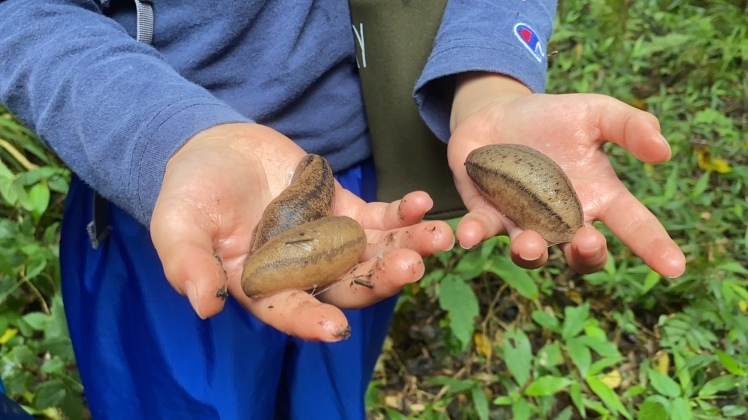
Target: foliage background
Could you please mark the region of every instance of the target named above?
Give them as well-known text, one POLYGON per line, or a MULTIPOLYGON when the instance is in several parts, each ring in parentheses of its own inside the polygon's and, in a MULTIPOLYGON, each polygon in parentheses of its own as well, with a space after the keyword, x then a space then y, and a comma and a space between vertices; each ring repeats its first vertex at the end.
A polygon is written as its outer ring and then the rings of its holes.
MULTIPOLYGON (((688 271, 678 279, 660 278, 607 232, 611 256, 603 272, 582 276, 568 270, 557 250, 545 268, 526 272, 510 264, 506 238, 494 238, 470 251, 457 249, 430 259, 427 277, 403 293, 392 330, 368 394, 367 405, 370 418, 518 418, 746 418, 748 383, 748 228, 746 213, 748 187, 748 0, 640 1, 560 0, 554 37, 550 45, 549 93, 593 92, 611 95, 658 116, 673 149, 673 160, 658 166, 642 164, 616 147, 607 148, 621 179, 660 219, 688 256, 688 271)), ((88 416, 65 323, 60 288, 58 255, 59 223, 70 173, 21 125, 0 108, 0 374, 10 396, 40 418, 84 418, 88 416)))

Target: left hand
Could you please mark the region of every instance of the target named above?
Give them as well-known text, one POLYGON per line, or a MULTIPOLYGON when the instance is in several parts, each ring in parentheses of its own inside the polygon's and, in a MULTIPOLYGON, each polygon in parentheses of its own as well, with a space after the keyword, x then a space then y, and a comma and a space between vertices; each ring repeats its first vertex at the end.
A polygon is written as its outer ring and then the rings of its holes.
POLYGON ((513 261, 524 268, 541 267, 548 259, 547 244, 536 232, 521 230, 486 201, 468 176, 464 164, 467 155, 476 148, 492 143, 517 143, 532 147, 547 155, 560 165, 572 182, 583 206, 586 226, 577 232, 570 243, 560 245, 571 268, 581 273, 593 272, 603 268, 607 259, 606 237, 590 225, 596 220, 600 220, 637 255, 653 269, 664 276, 677 277, 685 271, 685 256, 654 215, 628 191, 618 178, 602 146, 607 141, 614 142, 645 162, 660 163, 670 159, 671 149, 661 133, 657 118, 610 97, 592 94, 549 95, 532 93, 518 81, 504 76, 479 73, 461 76, 452 107, 452 134, 448 149, 448 157, 458 190, 469 212, 457 226, 457 241, 467 249, 484 240, 507 231, 512 240, 511 250, 513 261))

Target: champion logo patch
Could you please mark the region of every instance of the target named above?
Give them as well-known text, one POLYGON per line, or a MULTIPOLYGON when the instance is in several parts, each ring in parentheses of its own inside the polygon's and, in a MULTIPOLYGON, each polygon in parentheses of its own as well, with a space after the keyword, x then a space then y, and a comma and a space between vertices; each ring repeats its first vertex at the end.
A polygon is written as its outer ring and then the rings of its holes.
POLYGON ((514 26, 514 33, 521 43, 531 52, 538 62, 542 62, 544 55, 543 48, 539 38, 535 31, 529 26, 523 23, 519 23, 514 26))

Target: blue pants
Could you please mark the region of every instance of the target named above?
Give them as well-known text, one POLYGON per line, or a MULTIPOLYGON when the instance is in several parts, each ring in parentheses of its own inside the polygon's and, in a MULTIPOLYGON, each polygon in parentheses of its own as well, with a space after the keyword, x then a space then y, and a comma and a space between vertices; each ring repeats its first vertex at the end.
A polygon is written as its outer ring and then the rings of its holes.
MULTIPOLYGON (((353 331, 349 340, 332 344, 306 342, 286 335, 260 322, 229 297, 221 314, 207 320, 200 320, 194 313, 187 299, 177 294, 167 282, 147 230, 117 207, 109 204, 108 219, 112 231, 102 246, 94 250, 88 240, 86 225, 92 218, 92 190, 75 177, 69 192, 62 229, 61 254, 63 295, 70 332, 88 404, 94 419, 267 419, 275 418, 364 419, 364 395, 391 321, 395 297, 363 310, 345 311, 353 331)), ((336 175, 343 186, 366 199, 374 198, 374 167, 368 163, 336 175)))

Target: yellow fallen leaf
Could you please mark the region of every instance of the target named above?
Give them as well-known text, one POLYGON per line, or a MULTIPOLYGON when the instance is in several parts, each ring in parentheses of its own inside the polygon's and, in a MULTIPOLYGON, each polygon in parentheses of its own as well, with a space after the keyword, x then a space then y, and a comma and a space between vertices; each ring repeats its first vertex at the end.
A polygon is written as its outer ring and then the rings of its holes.
POLYGON ((744 312, 748 312, 748 302, 741 300, 738 304, 741 311, 744 312))
POLYGON ((18 329, 14 328, 7 328, 4 333, 0 338, 0 344, 4 344, 18 333, 18 329))
POLYGON ((480 332, 476 332, 473 337, 475 346, 477 353, 485 357, 490 357, 492 353, 492 344, 490 338, 484 334, 480 332))
POLYGON ((615 369, 604 375, 599 376, 600 380, 607 385, 612 389, 618 388, 621 384, 622 380, 620 371, 617 369, 615 369))
POLYGON ((582 305, 584 302, 582 295, 578 292, 574 290, 569 290, 565 292, 565 295, 571 300, 578 305, 582 305))
POLYGON ((659 352, 659 356, 657 359, 657 371, 665 375, 667 375, 669 370, 670 364, 670 359, 669 354, 665 352, 661 352, 660 354, 659 352))
POLYGON ((724 159, 712 157, 709 151, 705 149, 697 149, 698 159, 698 164, 700 168, 706 171, 713 171, 722 174, 727 173, 732 171, 732 167, 724 159))
POLYGON ((385 397, 385 404, 389 407, 399 409, 401 408, 402 397, 400 397, 392 395, 388 395, 386 396, 385 397))
POLYGON ((426 408, 424 404, 420 403, 414 403, 409 406, 410 410, 417 413, 423 412, 425 409, 426 408))
POLYGON ((638 98, 634 98, 628 103, 632 106, 641 110, 645 110, 645 112, 648 108, 648 104, 643 100, 638 98))

